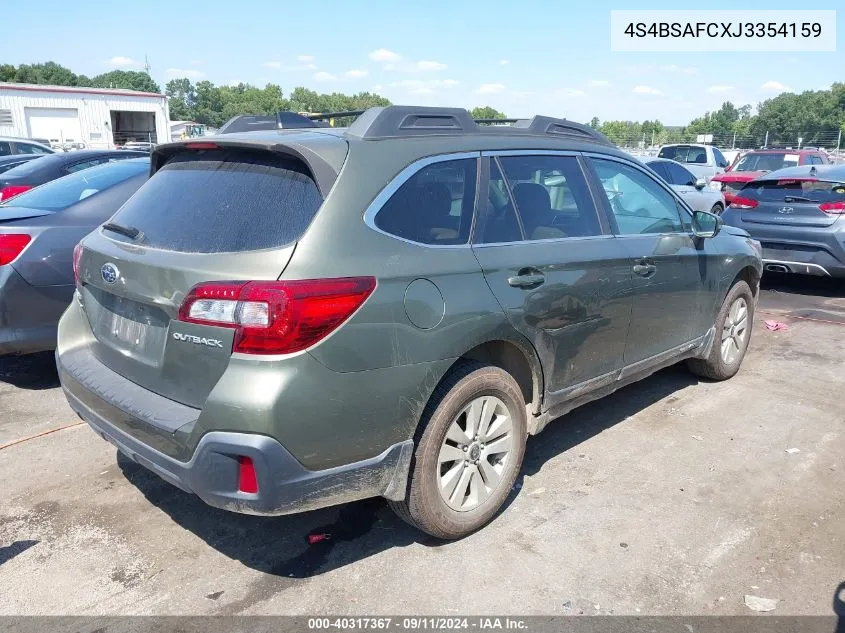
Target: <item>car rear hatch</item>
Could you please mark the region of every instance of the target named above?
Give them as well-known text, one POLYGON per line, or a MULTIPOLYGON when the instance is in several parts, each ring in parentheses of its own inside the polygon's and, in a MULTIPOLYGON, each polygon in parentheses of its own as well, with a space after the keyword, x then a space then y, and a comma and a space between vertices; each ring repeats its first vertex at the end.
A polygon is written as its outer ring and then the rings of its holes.
POLYGON ((765 178, 754 181, 745 186, 731 203, 732 208, 740 210, 743 222, 753 224, 763 224, 802 227, 830 227, 845 211, 845 183, 835 180, 830 180, 811 177, 799 177, 797 178, 765 178))
POLYGON ((239 282, 277 280, 289 262, 297 242, 317 213, 345 158, 346 142, 336 137, 331 140, 343 146, 328 163, 314 154, 307 158, 294 144, 265 146, 240 142, 167 144, 153 153, 153 177, 104 225, 84 240, 76 259, 79 294, 93 334, 91 352, 111 370, 153 392, 186 405, 199 409, 230 362, 236 330, 230 327, 179 321, 179 310, 192 288, 205 282, 239 282))

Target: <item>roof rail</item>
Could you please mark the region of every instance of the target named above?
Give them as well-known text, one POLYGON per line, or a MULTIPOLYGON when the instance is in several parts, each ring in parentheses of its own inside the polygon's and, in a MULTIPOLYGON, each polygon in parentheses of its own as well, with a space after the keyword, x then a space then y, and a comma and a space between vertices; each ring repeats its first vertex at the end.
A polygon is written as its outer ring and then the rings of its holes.
POLYGON ((530 119, 487 119, 473 120, 468 111, 461 108, 398 106, 368 108, 348 129, 346 134, 351 137, 367 140, 436 135, 510 133, 543 136, 565 137, 570 139, 594 142, 613 146, 612 142, 599 132, 588 126, 566 120, 543 116, 536 116, 530 119), (512 125, 480 125, 478 124, 503 123, 512 125))

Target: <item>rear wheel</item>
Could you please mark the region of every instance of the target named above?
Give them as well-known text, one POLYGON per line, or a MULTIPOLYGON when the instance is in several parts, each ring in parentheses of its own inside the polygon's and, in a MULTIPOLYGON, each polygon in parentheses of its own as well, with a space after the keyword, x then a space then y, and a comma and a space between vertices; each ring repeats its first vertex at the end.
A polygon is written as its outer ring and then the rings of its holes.
POLYGON ((737 373, 747 350, 751 335, 754 309, 754 296, 746 281, 737 281, 730 290, 717 317, 715 325, 715 337, 709 357, 702 359, 689 359, 688 365, 694 374, 715 380, 723 380, 731 377, 737 373))
POLYGON ((417 444, 409 478, 408 492, 404 501, 389 503, 395 512, 408 523, 438 538, 457 539, 479 529, 491 520, 501 507, 511 490, 522 464, 527 433, 526 409, 521 390, 513 377, 500 368, 475 362, 467 362, 455 368, 436 389, 423 415, 423 431, 417 444))

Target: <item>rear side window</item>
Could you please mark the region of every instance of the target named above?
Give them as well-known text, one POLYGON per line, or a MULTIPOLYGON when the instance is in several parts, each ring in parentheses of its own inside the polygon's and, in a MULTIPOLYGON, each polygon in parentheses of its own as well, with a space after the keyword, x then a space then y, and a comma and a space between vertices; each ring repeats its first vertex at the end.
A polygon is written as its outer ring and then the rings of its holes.
POLYGON ((12 152, 10 143, 4 141, 0 141, 0 156, 10 155, 12 152))
POLYGON ((320 193, 305 165, 297 159, 266 153, 223 150, 200 152, 182 152, 169 161, 112 217, 112 222, 137 229, 143 233, 139 243, 164 250, 201 253, 238 252, 280 247, 298 241, 323 203, 320 193))
POLYGON ((418 243, 434 245, 454 245, 467 243, 471 229, 475 199, 477 161, 473 159, 461 159, 436 163, 423 167, 400 187, 379 211, 375 218, 376 227, 392 235, 418 243))
POLYGON ((695 186, 696 182, 696 178, 690 171, 678 164, 672 163, 668 163, 665 165, 670 177, 669 182, 674 185, 695 186))
POLYGON ((783 202, 808 203, 845 202, 845 182, 839 181, 825 181, 821 180, 796 178, 797 179, 786 179, 756 180, 742 188, 741 196, 765 202, 783 202))
POLYGON ((91 168, 47 183, 13 198, 5 204, 8 206, 30 207, 55 211, 61 210, 129 179, 149 171, 149 161, 123 161, 91 168))

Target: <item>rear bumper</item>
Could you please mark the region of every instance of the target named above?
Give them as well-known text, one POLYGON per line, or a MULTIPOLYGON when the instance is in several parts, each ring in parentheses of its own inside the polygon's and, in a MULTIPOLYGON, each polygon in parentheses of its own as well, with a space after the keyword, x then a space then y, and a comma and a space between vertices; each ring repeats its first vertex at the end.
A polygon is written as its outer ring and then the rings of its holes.
MULTIPOLYGON (((135 436, 138 430, 150 425, 149 411, 143 416, 133 405, 132 383, 116 375, 110 376, 93 375, 95 364, 65 363, 57 353, 57 362, 61 384, 71 407, 100 436, 114 445, 126 456, 182 490, 195 494, 211 506, 247 514, 278 515, 310 510, 376 496, 397 500, 404 498, 413 445, 410 440, 394 444, 380 454, 365 460, 321 470, 309 470, 276 440, 265 435, 211 430, 202 436, 189 459, 182 461, 167 455, 135 436), (254 463, 258 484, 258 494, 245 493, 238 490, 238 456, 250 457, 254 463), (106 392, 100 394, 92 382, 105 383, 106 392), (120 417, 120 427, 106 417, 116 420, 120 417), (121 427, 133 429, 132 436, 121 427)), ((190 419, 198 410, 170 401, 169 410, 155 409, 157 415, 168 417, 161 424, 185 422, 185 426, 194 427, 190 419)), ((147 391, 146 408, 156 396, 147 391)))
POLYGON ((0 355, 30 353, 51 350, 56 347, 57 326, 60 316, 72 299, 74 289, 73 285, 36 287, 29 284, 16 272, 12 266, 0 266, 0 355))

